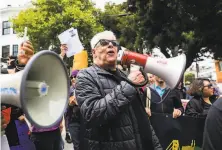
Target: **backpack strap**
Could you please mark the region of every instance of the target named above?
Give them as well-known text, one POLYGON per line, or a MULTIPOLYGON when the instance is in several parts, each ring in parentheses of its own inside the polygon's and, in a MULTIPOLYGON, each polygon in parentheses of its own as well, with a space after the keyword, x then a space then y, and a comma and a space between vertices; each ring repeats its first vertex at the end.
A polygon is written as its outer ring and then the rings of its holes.
POLYGON ((146 102, 146 108, 149 108, 150 110, 151 100, 151 92, 149 87, 147 87, 147 91, 146 102))

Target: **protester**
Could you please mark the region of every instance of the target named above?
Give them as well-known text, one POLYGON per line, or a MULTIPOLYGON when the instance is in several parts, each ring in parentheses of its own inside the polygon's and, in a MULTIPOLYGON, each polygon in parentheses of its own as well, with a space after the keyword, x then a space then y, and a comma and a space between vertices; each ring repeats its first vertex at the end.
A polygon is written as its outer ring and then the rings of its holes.
POLYGON ((77 70, 73 70, 71 76, 71 80, 70 95, 68 108, 67 115, 68 121, 67 119, 69 131, 71 135, 72 143, 73 141, 73 146, 75 150, 79 150, 80 144, 80 128, 81 118, 80 109, 76 100, 75 93, 75 83, 76 77, 79 71, 77 70))
POLYGON ((90 67, 82 70, 78 73, 76 84, 76 96, 79 107, 84 120, 86 129, 84 135, 84 147, 80 147, 80 149, 95 150, 99 149, 102 150, 150 150, 154 149, 152 138, 155 137, 150 128, 150 123, 144 108, 141 102, 142 93, 127 82, 130 81, 136 84, 143 83, 144 78, 140 71, 135 71, 129 74, 127 78, 117 67, 117 43, 115 35, 110 31, 105 31, 95 35, 91 41, 91 45, 94 64, 90 67))
MULTIPOLYGON (((151 112, 159 113, 163 113, 172 114, 174 118, 176 118, 182 115, 184 111, 184 108, 183 108, 179 93, 174 89, 170 89, 162 79, 156 76, 155 77, 155 84, 154 84, 150 86, 151 98, 151 108, 150 106, 151 112)), ((146 94, 147 90, 147 88, 145 91, 146 94)), ((146 99, 145 97, 144 102, 146 99)))
POLYGON ((222 101, 222 97, 215 101, 215 102, 211 107, 209 111, 206 119, 205 126, 203 142, 203 147, 202 145, 203 150, 220 150, 222 147, 222 141, 221 143, 222 135, 222 101))
MULTIPOLYGON (((58 124, 58 125, 52 128, 48 129, 37 129, 36 127, 32 126, 32 130, 30 138, 33 142, 35 144, 36 150, 60 150, 62 149, 61 140, 61 135, 59 126, 62 126, 62 124, 58 124)), ((15 62, 16 68, 16 72, 23 70, 31 57, 34 55, 34 49, 31 42, 29 41, 27 41, 22 43, 19 49, 18 58, 15 62)))
POLYGON ((213 88, 212 84, 211 84, 209 79, 201 78, 194 80, 191 85, 189 91, 188 89, 188 94, 194 97, 188 102, 188 103, 186 107, 185 114, 186 115, 194 117, 206 117, 209 109, 210 109, 211 105, 212 105, 213 101, 210 100, 210 98, 213 94, 213 88))

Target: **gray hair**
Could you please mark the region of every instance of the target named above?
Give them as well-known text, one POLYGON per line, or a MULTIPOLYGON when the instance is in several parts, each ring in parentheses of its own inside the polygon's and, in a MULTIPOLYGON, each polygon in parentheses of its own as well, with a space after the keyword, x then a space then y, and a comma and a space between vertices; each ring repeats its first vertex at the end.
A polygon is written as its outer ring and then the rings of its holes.
POLYGON ((116 40, 116 37, 112 31, 106 31, 108 30, 101 32, 96 34, 91 40, 90 45, 91 43, 91 46, 92 50, 95 46, 99 41, 99 40, 103 39, 112 40, 116 40))

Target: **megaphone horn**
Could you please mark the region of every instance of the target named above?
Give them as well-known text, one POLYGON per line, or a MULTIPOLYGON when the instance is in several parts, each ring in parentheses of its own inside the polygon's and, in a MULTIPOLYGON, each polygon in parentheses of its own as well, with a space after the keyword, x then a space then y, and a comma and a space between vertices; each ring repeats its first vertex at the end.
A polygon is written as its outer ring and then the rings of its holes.
POLYGON ((24 70, 14 74, 0 75, 1 91, 1 104, 8 104, 16 106, 22 108, 29 122, 36 127, 41 128, 49 128, 57 124, 61 121, 68 103, 69 87, 69 79, 67 71, 65 66, 63 62, 59 56, 55 53, 47 50, 45 50, 35 54, 29 61, 24 70))
POLYGON ((171 58, 167 59, 152 57, 137 53, 130 51, 124 50, 120 50, 118 54, 118 56, 117 60, 121 62, 122 65, 128 65, 133 61, 134 61, 139 65, 143 67, 145 72, 153 74, 163 79, 171 89, 175 88, 178 84, 184 72, 186 63, 186 56, 183 54, 176 57, 171 58))

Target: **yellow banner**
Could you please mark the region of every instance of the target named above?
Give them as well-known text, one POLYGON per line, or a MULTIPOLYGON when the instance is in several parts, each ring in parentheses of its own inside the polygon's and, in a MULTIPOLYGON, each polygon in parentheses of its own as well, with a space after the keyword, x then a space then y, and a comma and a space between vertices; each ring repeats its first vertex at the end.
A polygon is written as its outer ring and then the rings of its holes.
POLYGON ((76 70, 80 70, 84 68, 88 67, 88 55, 86 50, 85 50, 81 51, 81 52, 74 55, 73 64, 73 68, 71 69, 76 70))

